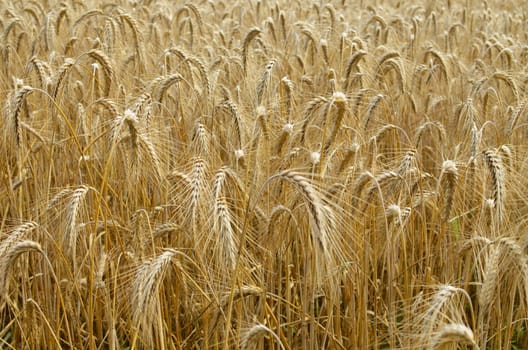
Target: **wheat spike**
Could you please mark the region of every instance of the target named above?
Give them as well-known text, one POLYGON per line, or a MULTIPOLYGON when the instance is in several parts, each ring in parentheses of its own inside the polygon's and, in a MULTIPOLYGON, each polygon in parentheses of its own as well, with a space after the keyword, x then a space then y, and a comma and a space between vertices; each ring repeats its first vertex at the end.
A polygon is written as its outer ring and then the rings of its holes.
POLYGON ((8 291, 9 287, 9 280, 8 276, 9 270, 14 264, 15 260, 22 254, 28 252, 35 251, 45 255, 40 244, 34 241, 30 240, 20 240, 11 244, 0 250, 0 296, 4 297, 8 291))
POLYGON ((345 94, 340 92, 335 92, 331 100, 331 103, 336 106, 337 110, 336 117, 335 117, 332 129, 326 141, 325 142, 324 151, 327 152, 329 148, 331 143, 335 141, 338 132, 340 128, 346 112, 347 108, 347 99, 345 94))
POLYGON ((64 233, 63 243, 66 253, 73 258, 74 262, 75 260, 78 234, 78 229, 77 224, 78 214, 81 209, 82 203, 86 195, 91 188, 86 186, 81 186, 73 191, 68 206, 66 216, 66 229, 64 233))
POLYGON ((374 113, 380 103, 383 99, 383 95, 379 94, 378 94, 371 99, 367 107, 364 118, 364 122, 363 126, 364 130, 368 130, 368 127, 374 113))
POLYGON ((506 199, 506 193, 505 172, 500 154, 494 149, 487 149, 483 154, 491 175, 492 195, 495 210, 497 217, 498 223, 502 222, 504 218, 505 212, 504 204, 506 199))
POLYGON ((437 193, 443 193, 443 201, 444 205, 443 209, 442 216, 444 220, 448 220, 454 203, 454 195, 456 190, 457 184, 458 174, 458 170, 455 162, 450 160, 446 160, 442 165, 441 173, 439 179, 437 193))
POLYGON ((367 51, 359 50, 351 57, 346 66, 345 75, 345 83, 344 87, 345 91, 347 91, 349 86, 350 86, 350 77, 352 72, 356 69, 359 62, 359 61, 367 55, 367 51))
MULTIPOLYGON (((178 270, 184 270, 177 257, 184 255, 176 249, 167 249, 150 261, 144 262, 138 271, 133 282, 131 295, 132 321, 140 329, 145 340, 148 343, 153 341, 152 336, 152 325, 155 324, 157 307, 156 305, 159 301, 159 293, 164 280, 170 271, 169 268, 174 265, 178 270)), ((185 286, 180 287, 185 288, 185 286)))
POLYGON ((466 344, 470 345, 475 349, 479 349, 479 348, 474 337, 473 331, 470 328, 463 324, 452 323, 443 326, 438 333, 434 335, 428 348, 430 350, 437 349, 448 343, 453 343, 466 344))
POLYGON ((261 77, 257 86, 256 92, 257 98, 257 105, 261 105, 262 103, 262 98, 268 84, 271 77, 271 72, 273 68, 276 63, 275 60, 271 60, 266 66, 264 72, 261 77))
POLYGON ((301 129, 301 144, 303 144, 306 136, 306 131, 313 117, 314 113, 327 103, 328 99, 324 97, 320 96, 311 100, 308 104, 303 114, 303 123, 301 129))
POLYGON ((317 264, 319 264, 316 269, 316 284, 321 285, 325 270, 334 265, 336 257, 335 241, 333 229, 335 218, 333 211, 322 199, 320 194, 316 191, 307 178, 296 172, 292 171, 284 171, 273 176, 266 181, 266 184, 275 179, 282 179, 292 184, 300 192, 307 207, 311 224, 311 236, 316 245, 316 257, 319 255, 317 264))
POLYGON ((102 67, 105 73, 106 77, 106 83, 104 92, 104 96, 108 96, 110 91, 111 83, 114 78, 114 71, 112 67, 110 59, 104 52, 100 50, 95 49, 90 51, 86 54, 98 62, 102 67))
POLYGON ((261 28, 255 27, 250 30, 246 35, 243 41, 242 48, 242 54, 243 66, 244 72, 247 72, 247 65, 249 46, 250 45, 252 40, 256 38, 261 32, 261 28))
POLYGON ((228 271, 234 271, 236 260, 238 249, 237 250, 236 230, 237 230, 225 198, 219 196, 214 203, 214 219, 213 228, 210 232, 210 235, 215 235, 209 238, 211 242, 214 242, 217 258, 217 264, 218 268, 226 266, 228 271))
POLYGON ((7 131, 7 137, 10 138, 14 136, 15 145, 19 146, 21 137, 20 132, 20 115, 22 111, 25 99, 28 95, 34 91, 33 87, 27 86, 23 86, 19 89, 18 89, 14 95, 13 101, 8 100, 6 103, 5 112, 7 114, 6 118, 9 126, 7 131))
POLYGON ((526 105, 527 99, 522 99, 516 106, 513 110, 508 121, 504 134, 506 136, 510 136, 514 130, 517 124, 519 118, 524 110, 526 105))
POLYGON ((53 78, 53 82, 54 80, 52 95, 53 99, 57 99, 57 98, 66 76, 75 64, 75 60, 71 59, 72 58, 67 58, 56 73, 53 78))
POLYGON ((276 340, 279 345, 281 349, 285 349, 284 346, 277 335, 269 328, 262 324, 257 324, 252 326, 249 330, 244 333, 241 339, 241 349, 248 350, 257 348, 259 340, 263 338, 266 334, 270 334, 276 340))

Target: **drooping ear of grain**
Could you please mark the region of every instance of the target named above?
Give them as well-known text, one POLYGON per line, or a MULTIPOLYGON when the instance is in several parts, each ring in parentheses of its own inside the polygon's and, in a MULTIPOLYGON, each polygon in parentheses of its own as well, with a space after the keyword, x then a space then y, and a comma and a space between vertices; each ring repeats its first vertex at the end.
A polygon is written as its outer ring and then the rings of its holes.
POLYGON ((223 197, 219 197, 215 201, 213 208, 214 221, 212 230, 209 233, 215 236, 210 237, 210 240, 213 244, 213 250, 215 251, 217 268, 220 268, 225 266, 227 271, 231 272, 235 269, 236 258, 238 250, 237 248, 236 233, 237 233, 236 226, 232 219, 232 214, 230 213, 228 205, 223 197))
POLYGON ((301 134, 301 138, 300 142, 304 145, 306 134, 307 129, 314 116, 315 112, 325 105, 329 100, 324 97, 320 96, 311 100, 307 105, 303 115, 303 122, 302 127, 300 132, 301 134))
POLYGON ((281 114, 282 118, 288 122, 290 122, 291 118, 292 109, 293 101, 292 102, 294 89, 293 82, 286 76, 281 79, 280 86, 280 92, 281 100, 280 98, 281 106, 281 114))
POLYGON ((8 246, 0 248, 5 248, 0 250, 0 297, 4 298, 9 288, 9 273, 11 268, 14 264, 17 258, 22 254, 26 252, 38 252, 42 254, 45 254, 40 244, 34 241, 30 240, 19 240, 21 241, 14 242, 8 246))
POLYGON ((138 270, 132 285, 131 300, 132 321, 142 335, 142 341, 146 344, 154 342, 153 328, 157 328, 158 333, 163 332, 162 328, 164 325, 158 322, 157 314, 158 310, 157 306, 160 290, 166 277, 171 272, 170 267, 175 266, 178 271, 184 269, 177 258, 181 253, 174 249, 168 249, 150 261, 142 264, 138 270))
POLYGON ((443 326, 440 330, 433 338, 429 347, 430 350, 438 349, 449 343, 466 344, 471 346, 475 348, 478 348, 473 332, 469 327, 463 324, 456 324, 452 323, 443 326))
POLYGON ((78 236, 78 215, 81 210, 81 208, 84 199, 88 192, 88 191, 92 189, 86 186, 81 186, 73 191, 68 206, 66 216, 66 229, 64 233, 63 242, 65 252, 75 261, 76 257, 76 251, 78 236))
POLYGON ((114 79, 114 70, 111 63, 110 59, 104 52, 100 50, 94 49, 95 50, 90 50, 87 54, 101 65, 105 73, 106 78, 106 82, 103 97, 107 97, 109 94, 112 82, 114 79))
POLYGON ((242 57, 244 72, 247 72, 247 63, 248 59, 249 47, 253 39, 255 39, 261 32, 260 28, 255 27, 250 30, 246 35, 243 41, 242 46, 242 57))
POLYGON ((258 345, 260 340, 267 334, 269 334, 273 336, 279 345, 281 349, 284 349, 284 346, 277 335, 269 328, 262 324, 256 324, 244 333, 241 340, 241 349, 246 350, 255 349, 258 345))
POLYGON ((487 149, 483 154, 491 176, 491 180, 492 196, 494 204, 497 222, 499 224, 503 221, 505 213, 506 188, 505 177, 505 170, 502 163, 502 159, 495 149, 487 149))
POLYGON ((511 135, 517 125, 518 121, 521 116, 521 114, 525 111, 526 99, 522 99, 519 103, 512 111, 512 112, 508 120, 508 122, 504 131, 504 135, 508 137, 509 136, 511 135))
POLYGON ((75 60, 71 59, 72 58, 67 58, 56 73, 55 74, 53 78, 54 83, 53 85, 54 87, 51 96, 56 100, 65 80, 68 73, 75 63, 75 60))
POLYGON ((454 204, 454 200, 458 177, 458 170, 455 162, 448 160, 443 163, 442 167, 437 191, 441 196, 443 200, 443 207, 442 216, 443 220, 448 220, 452 209, 454 204))
POLYGON ((307 207, 310 223, 310 234, 314 245, 315 255, 315 284, 320 287, 325 275, 330 268, 335 265, 337 257, 336 244, 337 240, 334 236, 337 232, 333 232, 333 228, 335 217, 332 210, 322 199, 320 194, 316 191, 307 178, 293 171, 284 171, 273 176, 267 180, 267 183, 275 179, 280 179, 293 185, 300 193, 307 207))
POLYGON ((343 93, 337 92, 333 94, 332 102, 336 107, 337 109, 335 118, 333 118, 333 123, 331 131, 328 137, 325 142, 324 151, 327 152, 330 145, 336 138, 336 136, 341 126, 347 107, 347 101, 346 97, 343 93))
POLYGON ((365 114, 363 123, 363 127, 365 131, 369 129, 368 128, 374 113, 383 99, 383 95, 379 94, 378 94, 371 99, 367 107, 365 114))
POLYGON ((15 93, 12 100, 7 100, 6 105, 4 111, 6 115, 7 123, 8 127, 6 129, 6 138, 14 140, 15 145, 18 146, 20 145, 20 120, 22 111, 24 104, 25 99, 30 93, 34 91, 33 87, 27 86, 23 86, 15 93))
POLYGON ((266 66, 262 75, 258 83, 256 90, 257 101, 257 105, 262 105, 262 99, 270 79, 271 79, 271 74, 274 66, 276 62, 272 59, 266 66))

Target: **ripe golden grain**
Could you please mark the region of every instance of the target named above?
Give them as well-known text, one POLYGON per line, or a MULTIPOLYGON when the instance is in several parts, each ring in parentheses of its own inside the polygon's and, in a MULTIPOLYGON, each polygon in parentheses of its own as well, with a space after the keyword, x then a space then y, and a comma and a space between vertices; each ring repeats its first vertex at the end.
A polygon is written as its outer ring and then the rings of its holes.
POLYGON ((223 1, 90 1, 0 2, 0 95, 4 107, 0 143, 0 338, 6 348, 157 348, 229 349, 234 347, 299 349, 432 348, 464 346, 476 348, 521 348, 527 343, 528 285, 526 254, 527 204, 526 69, 528 50, 524 45, 522 3, 491 0, 482 5, 460 0, 382 6, 371 1, 223 1))

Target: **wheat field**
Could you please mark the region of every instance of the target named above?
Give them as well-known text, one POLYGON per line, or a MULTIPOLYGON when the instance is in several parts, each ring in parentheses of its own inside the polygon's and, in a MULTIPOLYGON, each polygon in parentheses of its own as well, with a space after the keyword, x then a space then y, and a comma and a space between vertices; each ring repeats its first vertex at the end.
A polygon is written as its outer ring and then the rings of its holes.
POLYGON ((528 7, 522 2, 459 0, 434 1, 168 0, 1 0, 0 5, 0 101, 3 109, 0 121, 0 349, 528 349, 528 105, 528 7))

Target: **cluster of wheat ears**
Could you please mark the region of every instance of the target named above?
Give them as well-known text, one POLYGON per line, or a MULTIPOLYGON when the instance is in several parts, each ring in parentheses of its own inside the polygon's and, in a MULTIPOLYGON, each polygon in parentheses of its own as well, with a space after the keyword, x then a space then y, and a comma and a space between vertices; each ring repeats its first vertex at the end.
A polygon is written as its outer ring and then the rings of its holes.
POLYGON ((521 348, 528 346, 528 177, 527 119, 528 49, 526 10, 522 2, 438 1, 424 2, 260 0, 208 1, 0 0, 0 96, 3 109, 0 123, 0 349, 354 349, 358 348, 451 349, 521 348))

